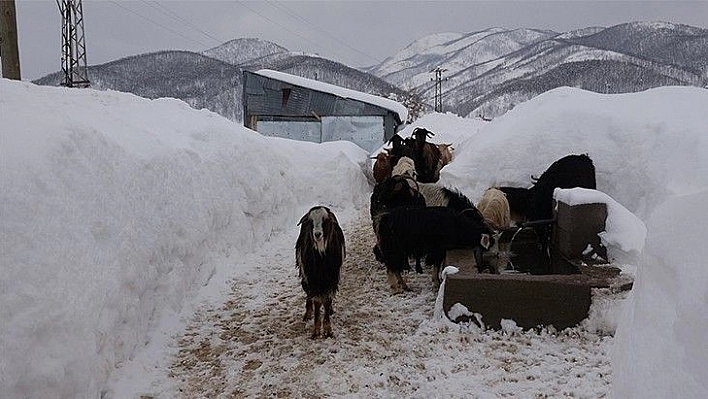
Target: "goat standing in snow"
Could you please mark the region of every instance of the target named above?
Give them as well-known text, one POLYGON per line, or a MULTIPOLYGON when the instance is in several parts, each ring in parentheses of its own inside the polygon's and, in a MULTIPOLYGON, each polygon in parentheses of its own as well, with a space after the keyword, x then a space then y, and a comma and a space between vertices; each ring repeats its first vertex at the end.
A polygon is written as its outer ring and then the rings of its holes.
POLYGON ((304 320, 309 320, 314 315, 314 324, 311 337, 316 338, 323 328, 325 337, 332 337, 332 332, 330 318, 333 312, 333 300, 338 289, 341 268, 346 253, 344 236, 336 217, 326 206, 314 206, 299 220, 300 232, 296 244, 296 260, 302 287, 307 296, 304 320), (321 307, 324 307, 324 321, 321 317, 321 307))

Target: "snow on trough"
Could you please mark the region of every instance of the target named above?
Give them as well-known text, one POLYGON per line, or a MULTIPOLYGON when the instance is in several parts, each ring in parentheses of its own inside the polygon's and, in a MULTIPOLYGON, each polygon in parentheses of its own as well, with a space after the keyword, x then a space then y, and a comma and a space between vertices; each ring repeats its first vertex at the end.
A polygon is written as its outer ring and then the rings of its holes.
MULTIPOLYGON (((708 201, 708 116, 704 111, 708 90, 685 87, 666 87, 633 94, 602 95, 564 87, 542 94, 489 123, 450 115, 428 114, 404 130, 422 126, 435 132, 434 142, 454 142, 454 161, 442 170, 441 183, 458 188, 475 201, 489 185, 531 186, 530 175, 540 175, 554 160, 571 153, 588 153, 595 163, 599 189, 646 224, 646 241, 636 265, 636 281, 623 313, 609 310, 580 327, 564 332, 518 332, 510 321, 503 332, 484 332, 436 322, 429 276, 411 276, 417 291, 395 298, 387 293, 384 273, 372 259, 366 217, 370 187, 363 172, 369 155, 350 143, 310 144, 263 137, 205 110, 194 110, 174 99, 145 100, 129 94, 37 86, 0 79, 0 321, 0 391, 8 398, 97 397, 133 398, 142 393, 171 398, 179 384, 167 371, 181 372, 173 357, 189 361, 188 353, 220 355, 211 359, 227 376, 214 392, 235 393, 240 382, 246 392, 258 394, 271 381, 285 384, 281 393, 334 392, 343 395, 413 396, 520 395, 647 397, 707 397, 708 355, 704 334, 708 326, 708 281, 705 206, 708 201), (359 249, 349 262, 352 279, 346 291, 360 302, 351 303, 341 294, 334 320, 337 339, 312 343, 298 324, 271 323, 297 321, 301 299, 292 257, 297 219, 314 204, 330 205, 359 249), (246 334, 233 340, 193 341, 235 326, 258 328, 265 326, 283 327, 246 334), (200 352, 203 342, 223 343, 230 352, 200 352), (311 378, 303 382, 288 372, 291 366, 311 378), (247 315, 251 318, 227 320, 231 315, 247 315), (365 324, 349 324, 346 315, 365 324), (183 343, 187 352, 175 355, 183 343)), ((617 231, 632 237, 629 249, 640 250, 641 225, 621 217, 617 231)))

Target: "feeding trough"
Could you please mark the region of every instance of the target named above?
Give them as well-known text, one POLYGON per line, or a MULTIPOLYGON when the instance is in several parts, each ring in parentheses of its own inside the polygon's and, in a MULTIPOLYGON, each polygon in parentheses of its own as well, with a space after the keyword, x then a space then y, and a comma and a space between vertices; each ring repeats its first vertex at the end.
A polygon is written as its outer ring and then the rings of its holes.
POLYGON ((611 274, 590 276, 587 267, 588 263, 606 263, 606 249, 601 245, 598 233, 604 231, 607 214, 606 204, 594 204, 570 205, 558 202, 553 220, 545 222, 551 224, 550 258, 538 249, 538 238, 533 227, 516 228, 503 231, 499 242, 507 245, 512 254, 508 270, 500 274, 478 273, 473 257, 451 252, 448 261, 460 270, 457 274, 447 276, 443 301, 443 308, 449 317, 451 308, 457 304, 464 306, 469 312, 480 314, 486 327, 500 329, 502 319, 513 319, 521 328, 532 328, 542 325, 552 325, 559 329, 574 326, 587 317, 591 302, 591 287, 609 286, 608 279, 611 274))

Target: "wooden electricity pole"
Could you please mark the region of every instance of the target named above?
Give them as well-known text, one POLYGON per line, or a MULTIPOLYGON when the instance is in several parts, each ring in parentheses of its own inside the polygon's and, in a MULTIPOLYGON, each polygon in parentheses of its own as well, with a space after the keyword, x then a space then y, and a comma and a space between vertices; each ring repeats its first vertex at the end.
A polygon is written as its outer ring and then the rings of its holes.
POLYGON ((21 80, 17 29, 15 0, 0 0, 0 57, 2 57, 2 77, 18 80, 21 80))

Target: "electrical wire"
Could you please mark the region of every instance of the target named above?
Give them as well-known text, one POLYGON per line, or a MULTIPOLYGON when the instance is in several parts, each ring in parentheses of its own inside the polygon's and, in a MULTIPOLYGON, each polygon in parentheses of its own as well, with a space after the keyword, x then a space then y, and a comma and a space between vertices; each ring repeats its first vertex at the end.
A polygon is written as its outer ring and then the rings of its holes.
POLYGON ((194 30, 213 40, 220 45, 226 42, 225 40, 222 40, 201 29, 201 28, 187 20, 165 6, 156 1, 148 2, 145 0, 140 0, 144 3, 176 21, 187 25, 194 30))
POLYGON ((340 44, 357 53, 366 57, 372 61, 377 64, 383 62, 373 57, 369 54, 362 51, 356 48, 341 40, 331 33, 321 28, 316 25, 289 8, 283 3, 276 1, 271 0, 267 2, 274 7, 282 10, 294 18, 305 24, 308 27, 321 33, 340 44))
POLYGON ((147 17, 113 0, 109 0, 108 2, 133 14, 140 18, 152 23, 177 35, 183 38, 198 44, 208 47, 209 45, 197 40, 191 38, 185 35, 180 32, 147 17))

